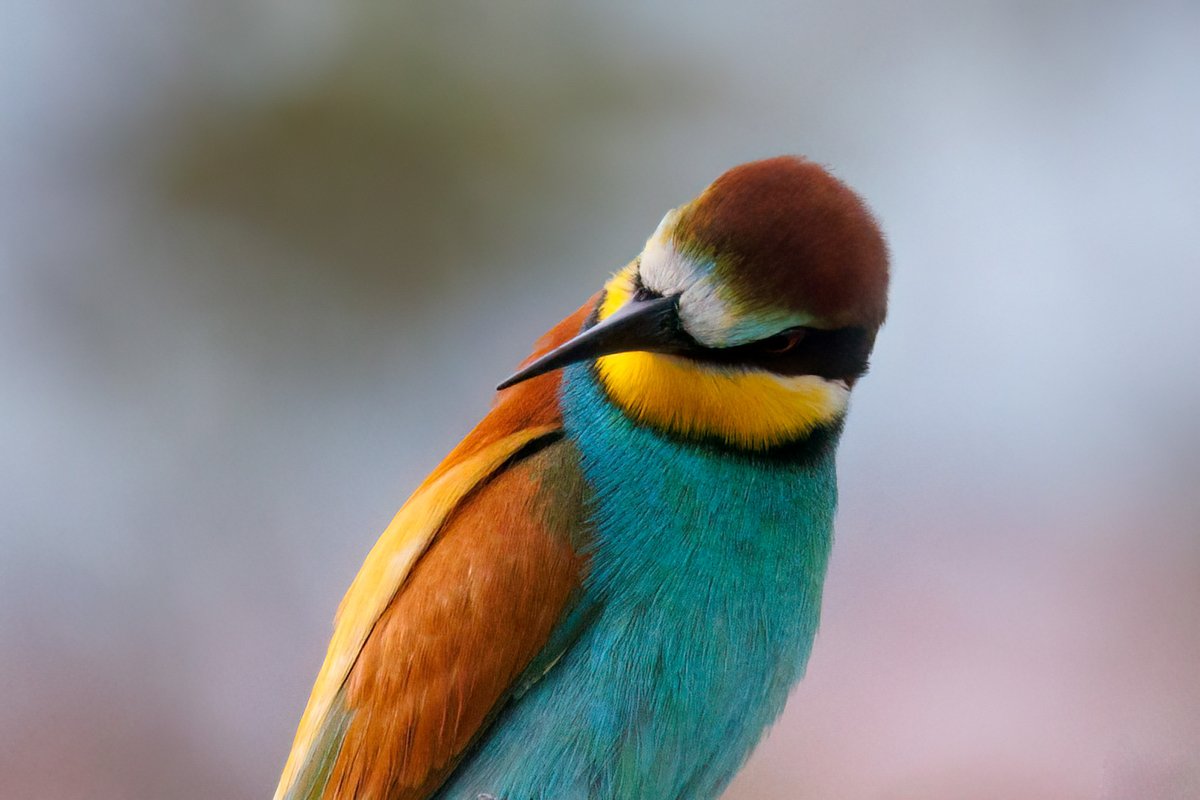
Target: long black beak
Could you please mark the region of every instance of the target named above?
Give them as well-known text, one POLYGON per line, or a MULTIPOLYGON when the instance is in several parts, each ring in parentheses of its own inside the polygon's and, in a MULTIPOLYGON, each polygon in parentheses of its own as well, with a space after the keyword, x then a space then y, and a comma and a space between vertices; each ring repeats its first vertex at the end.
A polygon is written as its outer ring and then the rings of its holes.
POLYGON ((629 351, 680 352, 691 341, 681 329, 678 316, 678 296, 631 300, 610 316, 539 358, 499 384, 496 390, 502 390, 529 379, 583 360, 629 351))

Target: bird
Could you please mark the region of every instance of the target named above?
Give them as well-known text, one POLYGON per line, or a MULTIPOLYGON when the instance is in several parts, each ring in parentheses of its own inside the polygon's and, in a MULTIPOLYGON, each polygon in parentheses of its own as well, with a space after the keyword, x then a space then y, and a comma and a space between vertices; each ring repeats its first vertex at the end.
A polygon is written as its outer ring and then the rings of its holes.
POLYGON ((275 800, 693 800, 718 797, 781 712, 791 688, 804 674, 817 630, 837 500, 835 457, 852 390, 863 375, 886 312, 890 255, 879 225, 862 198, 824 167, 802 156, 781 156, 742 164, 723 173, 694 199, 668 212, 634 259, 610 277, 596 294, 542 337, 516 373, 499 385, 491 411, 416 489, 374 545, 338 608, 331 642, 299 724, 275 800))

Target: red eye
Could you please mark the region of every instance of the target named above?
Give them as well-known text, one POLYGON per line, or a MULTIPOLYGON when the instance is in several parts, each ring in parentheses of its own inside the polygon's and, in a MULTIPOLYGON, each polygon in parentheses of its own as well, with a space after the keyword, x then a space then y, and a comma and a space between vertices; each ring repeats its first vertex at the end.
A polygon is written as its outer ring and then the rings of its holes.
POLYGON ((806 330, 801 328, 785 331, 758 342, 757 349, 764 353, 775 354, 781 354, 791 351, 805 338, 806 330))

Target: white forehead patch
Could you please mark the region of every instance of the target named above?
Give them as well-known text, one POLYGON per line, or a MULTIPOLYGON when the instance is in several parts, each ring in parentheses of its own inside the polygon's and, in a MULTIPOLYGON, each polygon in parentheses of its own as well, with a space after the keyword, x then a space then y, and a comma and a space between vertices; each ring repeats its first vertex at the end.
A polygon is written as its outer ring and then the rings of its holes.
POLYGON ((671 232, 677 218, 677 211, 673 210, 666 214, 644 247, 640 260, 640 278, 645 287, 664 296, 680 295, 680 319, 686 331, 700 343, 712 347, 726 346, 728 332, 735 323, 730 303, 719 296, 713 277, 712 265, 700 265, 677 251, 671 240, 671 232))
POLYGON ((770 336, 789 327, 804 325, 812 321, 811 316, 773 309, 755 308, 751 314, 738 303, 729 287, 720 285, 713 262, 699 262, 679 252, 673 244, 671 235, 678 215, 676 209, 667 213, 644 247, 640 259, 640 279, 646 288, 664 296, 679 295, 680 320, 685 330, 697 341, 706 347, 725 347, 734 346, 770 336))

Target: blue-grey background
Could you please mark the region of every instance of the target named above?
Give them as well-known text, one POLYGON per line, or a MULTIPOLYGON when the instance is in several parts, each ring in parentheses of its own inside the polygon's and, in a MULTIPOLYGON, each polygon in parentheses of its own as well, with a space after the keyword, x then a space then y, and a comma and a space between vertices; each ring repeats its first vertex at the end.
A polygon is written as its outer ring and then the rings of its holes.
POLYGON ((739 161, 796 151, 829 165, 868 199, 886 228, 894 258, 893 306, 869 377, 859 385, 841 457, 843 503, 824 620, 807 679, 729 798, 1115 799, 1200 797, 1200 313, 1200 6, 1193 2, 635 3, 372 3, 365 0, 116 0, 102 4, 6 1, 0 8, 0 790, 3 798, 257 798, 271 793, 327 638, 334 607, 372 541, 416 483, 486 410, 491 391, 539 333, 575 307, 636 252, 663 213, 739 161))

